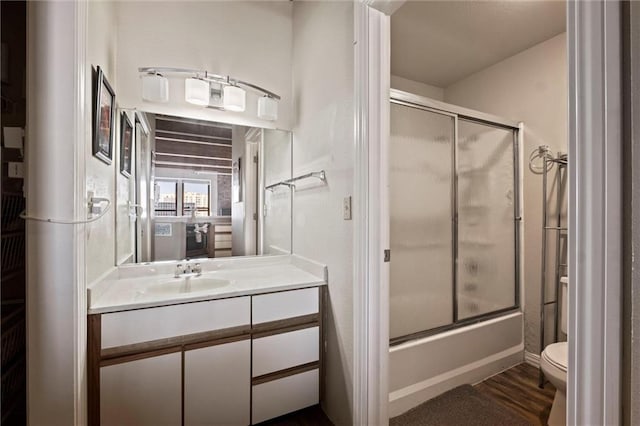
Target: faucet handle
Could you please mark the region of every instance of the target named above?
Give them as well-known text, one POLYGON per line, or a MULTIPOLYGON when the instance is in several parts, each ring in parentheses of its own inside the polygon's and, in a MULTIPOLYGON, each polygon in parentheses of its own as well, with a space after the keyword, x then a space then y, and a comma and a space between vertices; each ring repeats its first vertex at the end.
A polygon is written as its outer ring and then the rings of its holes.
POLYGON ((173 275, 177 278, 185 271, 182 268, 182 264, 177 264, 175 270, 175 275, 173 275))
POLYGON ((196 263, 194 266, 193 271, 199 275, 201 274, 202 270, 200 263, 196 263))

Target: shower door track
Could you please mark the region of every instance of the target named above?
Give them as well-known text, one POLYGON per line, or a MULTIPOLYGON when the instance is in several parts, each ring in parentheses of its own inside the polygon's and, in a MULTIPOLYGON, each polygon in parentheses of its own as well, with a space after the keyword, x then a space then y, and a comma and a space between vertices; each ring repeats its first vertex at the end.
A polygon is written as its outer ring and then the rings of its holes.
POLYGON ((435 100, 395 89, 390 89, 390 102, 396 104, 448 116, 454 118, 454 138, 452 160, 454 173, 452 179, 452 209, 453 213, 452 222, 452 252, 453 260, 452 264, 453 322, 448 324, 397 337, 390 339, 390 346, 396 346, 406 342, 428 337, 444 332, 471 325, 521 311, 521 228, 522 224, 520 178, 520 146, 522 142, 522 124, 505 118, 435 100), (514 305, 475 316, 462 319, 458 319, 458 274, 457 270, 458 256, 458 245, 457 241, 458 233, 458 169, 457 154, 458 130, 459 118, 470 121, 513 131, 514 205, 514 266, 514 305))

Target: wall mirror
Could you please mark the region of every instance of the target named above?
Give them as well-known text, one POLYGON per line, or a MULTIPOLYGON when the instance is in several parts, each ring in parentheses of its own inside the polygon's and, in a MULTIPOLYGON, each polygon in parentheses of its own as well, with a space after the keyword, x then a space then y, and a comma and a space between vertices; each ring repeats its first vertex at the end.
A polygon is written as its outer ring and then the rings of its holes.
POLYGON ((278 183, 292 178, 292 139, 289 131, 253 127, 138 111, 122 111, 123 120, 133 123, 134 142, 131 151, 131 170, 128 176, 116 167, 117 209, 116 219, 118 264, 236 256, 287 254, 291 252, 292 186, 278 183))

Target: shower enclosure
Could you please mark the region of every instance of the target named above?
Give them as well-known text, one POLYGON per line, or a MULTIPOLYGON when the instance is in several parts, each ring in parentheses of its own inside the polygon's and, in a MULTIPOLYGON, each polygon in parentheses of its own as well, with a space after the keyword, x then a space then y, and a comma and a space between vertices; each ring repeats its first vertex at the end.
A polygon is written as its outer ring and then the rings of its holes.
POLYGON ((511 312, 519 310, 519 225, 520 217, 519 182, 518 123, 403 92, 391 90, 390 201, 392 260, 390 270, 390 336, 392 345, 511 312))

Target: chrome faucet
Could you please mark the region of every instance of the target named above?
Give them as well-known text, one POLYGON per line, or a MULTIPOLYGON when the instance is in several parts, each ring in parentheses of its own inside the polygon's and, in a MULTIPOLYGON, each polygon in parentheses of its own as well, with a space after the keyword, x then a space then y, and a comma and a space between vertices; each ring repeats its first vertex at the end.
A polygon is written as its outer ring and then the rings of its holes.
POLYGON ((183 277, 200 276, 202 272, 201 264, 197 263, 194 265, 187 263, 183 268, 183 264, 177 264, 175 270, 174 277, 177 278, 183 277))

